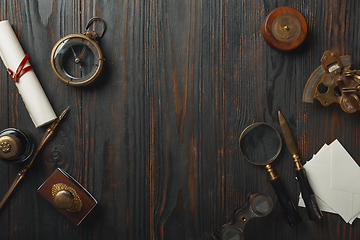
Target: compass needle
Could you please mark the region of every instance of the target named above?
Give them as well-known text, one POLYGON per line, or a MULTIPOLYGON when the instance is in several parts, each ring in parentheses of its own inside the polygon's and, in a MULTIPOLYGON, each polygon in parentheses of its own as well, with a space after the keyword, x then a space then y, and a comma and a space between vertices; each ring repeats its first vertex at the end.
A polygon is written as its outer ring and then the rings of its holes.
POLYGON ((72 46, 71 49, 75 58, 75 63, 80 63, 80 58, 78 57, 77 56, 74 49, 73 48, 72 46))
POLYGON ((87 46, 85 45, 82 50, 79 56, 80 61, 83 56, 87 48, 87 46))

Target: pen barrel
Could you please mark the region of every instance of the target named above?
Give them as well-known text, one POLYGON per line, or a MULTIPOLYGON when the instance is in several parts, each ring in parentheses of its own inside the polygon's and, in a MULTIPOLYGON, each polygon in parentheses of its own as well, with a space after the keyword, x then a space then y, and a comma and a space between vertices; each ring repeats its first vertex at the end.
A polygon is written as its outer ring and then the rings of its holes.
POLYGON ((318 220, 322 218, 322 214, 319 208, 315 198, 315 195, 308 181, 306 174, 305 169, 301 169, 296 171, 295 170, 296 175, 300 188, 303 200, 307 209, 308 216, 309 220, 318 220))
POLYGON ((16 178, 11 186, 8 190, 6 194, 3 198, 0 203, 0 211, 4 205, 9 198, 19 182, 21 181, 24 175, 22 172, 19 172, 16 178))
POLYGON ((281 205, 284 212, 287 217, 289 224, 292 227, 296 226, 302 222, 302 220, 293 203, 289 197, 281 182, 280 178, 276 178, 276 179, 270 181, 276 194, 280 204, 281 205))

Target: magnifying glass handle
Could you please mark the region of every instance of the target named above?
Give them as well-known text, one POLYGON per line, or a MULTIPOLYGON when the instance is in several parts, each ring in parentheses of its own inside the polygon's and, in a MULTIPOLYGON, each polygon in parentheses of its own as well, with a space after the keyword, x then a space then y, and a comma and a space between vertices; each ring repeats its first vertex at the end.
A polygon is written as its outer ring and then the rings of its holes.
POLYGON ((305 169, 301 168, 303 169, 297 170, 295 171, 296 175, 301 191, 302 197, 306 206, 309 219, 312 220, 317 220, 322 218, 322 214, 317 204, 315 197, 315 195, 307 179, 305 169))
POLYGON ((269 181, 272 185, 274 189, 280 203, 288 219, 289 223, 291 227, 296 226, 300 223, 302 222, 302 220, 293 203, 289 197, 281 182, 280 178, 276 178, 269 181))

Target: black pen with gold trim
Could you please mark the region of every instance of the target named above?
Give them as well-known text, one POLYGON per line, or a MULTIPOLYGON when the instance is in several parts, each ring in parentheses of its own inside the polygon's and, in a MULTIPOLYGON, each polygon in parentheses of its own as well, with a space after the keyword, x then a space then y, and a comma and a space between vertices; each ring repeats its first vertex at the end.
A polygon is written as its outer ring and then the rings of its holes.
POLYGON ((278 111, 278 115, 281 129, 282 130, 287 147, 294 160, 296 177, 298 181, 303 199, 305 203, 307 210, 309 220, 317 220, 322 218, 322 214, 315 199, 315 195, 308 181, 305 170, 300 161, 298 149, 296 145, 292 134, 286 121, 284 117, 280 111, 278 111))

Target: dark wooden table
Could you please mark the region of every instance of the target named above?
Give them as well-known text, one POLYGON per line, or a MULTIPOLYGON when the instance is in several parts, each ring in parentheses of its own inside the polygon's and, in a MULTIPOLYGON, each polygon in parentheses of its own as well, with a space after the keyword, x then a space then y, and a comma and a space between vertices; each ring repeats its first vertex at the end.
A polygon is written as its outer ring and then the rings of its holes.
MULTIPOLYGON (((231 219, 233 209, 244 204, 247 193, 255 191, 268 195, 274 200, 274 210, 269 216, 249 222, 245 231, 246 239, 347 239, 360 239, 360 221, 356 220, 352 225, 346 224, 339 215, 325 213, 321 221, 309 222, 304 208, 297 208, 304 221, 297 228, 290 228, 285 220, 265 169, 254 166, 244 160, 238 148, 238 138, 245 127, 253 122, 264 121, 279 129, 277 111, 281 110, 287 119, 298 145, 303 164, 326 143, 338 139, 359 164, 360 150, 357 137, 360 133, 359 113, 345 114, 337 104, 325 108, 317 101, 313 104, 302 103, 302 94, 308 78, 320 64, 320 59, 325 49, 352 56, 352 69, 360 69, 360 19, 359 14, 360 2, 355 0, 343 1, 328 0, 304 1, 176 0, 100 1, 47 1, 0 0, 0 19, 10 21, 57 115, 69 105, 70 112, 59 126, 55 135, 46 145, 25 177, 0 213, 0 239, 205 239, 231 219), (83 32, 87 21, 94 16, 102 17, 106 21, 107 30, 99 42, 106 59, 104 72, 96 84, 86 88, 70 87, 56 79, 50 65, 50 52, 55 43, 64 35, 83 32), (91 192, 100 203, 77 228, 35 191, 58 166, 68 172, 91 192), (304 15, 308 25, 308 35, 305 43, 295 51, 284 53, 271 49, 262 38, 261 27, 266 15, 277 7, 287 5, 296 8, 304 15)), ((0 128, 16 127, 31 131, 37 144, 47 127, 35 128, 20 96, 1 61, 0 68, 0 128)), ((300 190, 294 178, 293 163, 290 155, 284 147, 274 166, 293 199, 296 203, 300 190)), ((0 163, 0 194, 4 195, 22 166, 0 163)))

